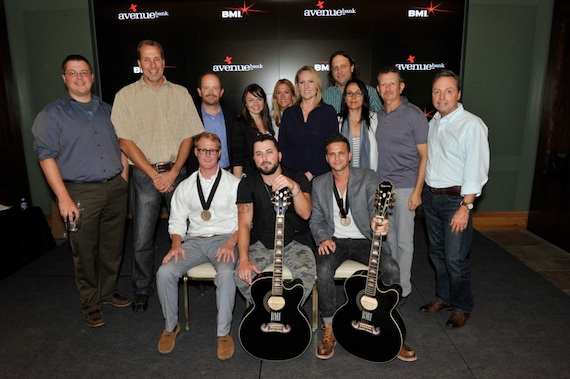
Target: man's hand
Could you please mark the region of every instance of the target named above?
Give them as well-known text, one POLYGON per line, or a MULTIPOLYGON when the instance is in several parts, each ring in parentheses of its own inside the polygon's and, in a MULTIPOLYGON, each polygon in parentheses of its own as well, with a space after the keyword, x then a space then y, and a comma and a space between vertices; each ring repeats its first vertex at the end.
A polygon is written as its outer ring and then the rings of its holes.
POLYGON ((234 245, 229 242, 227 242, 219 248, 218 249, 215 256, 217 262, 229 262, 230 260, 235 263, 234 245))
POLYGON ((322 241, 318 247, 318 254, 321 255, 328 255, 335 252, 336 250, 336 243, 331 239, 327 239, 322 241))
POLYGON ((388 224, 388 220, 384 218, 381 219, 375 216, 372 220, 371 224, 371 228, 375 233, 380 232, 381 235, 384 236, 388 234, 388 228, 389 230, 388 224))
POLYGON ((157 191, 164 194, 172 192, 174 189, 174 183, 177 176, 172 170, 167 172, 159 173, 152 178, 153 184, 157 191))
POLYGON ((238 274, 239 278, 250 285, 252 284, 252 271, 256 273, 257 274, 261 274, 261 271, 254 265, 247 261, 243 261, 245 262, 240 262, 238 266, 238 274))
POLYGON ((173 257, 174 259, 174 263, 177 264, 179 255, 181 256, 184 261, 186 258, 186 254, 184 248, 179 244, 175 244, 177 245, 173 245, 165 256, 162 261, 163 264, 168 263, 173 257))
POLYGON ((469 221, 469 211, 465 206, 460 206, 453 216, 450 224, 452 232, 456 234, 460 233, 466 229, 469 221))

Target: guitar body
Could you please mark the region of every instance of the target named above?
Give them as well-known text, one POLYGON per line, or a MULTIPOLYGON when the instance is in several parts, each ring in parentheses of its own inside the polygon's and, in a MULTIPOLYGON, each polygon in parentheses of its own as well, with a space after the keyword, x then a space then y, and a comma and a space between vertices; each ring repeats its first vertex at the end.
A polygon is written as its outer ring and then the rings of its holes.
POLYGON ((310 344, 312 336, 311 325, 301 305, 304 289, 300 280, 296 279, 288 283, 283 283, 283 290, 279 300, 284 306, 276 311, 271 309, 272 299, 272 272, 265 272, 252 283, 251 289, 252 305, 246 310, 239 327, 239 339, 244 350, 256 358, 279 361, 293 359, 304 353, 310 344))
POLYGON ((366 296, 364 292, 367 282, 367 271, 359 271, 345 281, 344 288, 347 299, 346 303, 339 307, 334 315, 332 325, 334 335, 338 343, 348 352, 357 357, 368 361, 384 363, 396 358, 403 344, 405 336, 405 325, 399 312, 396 308, 401 294, 401 286, 397 284, 388 287, 379 279, 374 297, 366 296), (370 306, 371 302, 376 307, 370 306))

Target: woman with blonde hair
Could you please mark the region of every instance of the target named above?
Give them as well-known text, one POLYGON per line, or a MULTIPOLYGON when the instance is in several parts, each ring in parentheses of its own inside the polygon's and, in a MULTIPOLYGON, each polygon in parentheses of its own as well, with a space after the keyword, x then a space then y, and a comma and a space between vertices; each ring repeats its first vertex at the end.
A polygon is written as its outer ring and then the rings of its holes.
POLYGON ((325 158, 325 141, 329 136, 338 133, 338 121, 334 108, 322 102, 322 86, 320 77, 317 71, 309 66, 305 66, 297 71, 295 78, 295 85, 296 93, 299 99, 297 104, 285 109, 281 122, 279 136, 279 147, 282 153, 282 164, 293 169, 304 173, 309 180, 330 170, 325 158))
POLYGON ((278 132, 281 121, 282 115, 285 109, 293 105, 297 102, 297 98, 295 92, 295 88, 293 84, 290 80, 286 79, 279 79, 276 83, 274 89, 272 99, 272 122, 275 133, 276 140, 278 137, 278 132))

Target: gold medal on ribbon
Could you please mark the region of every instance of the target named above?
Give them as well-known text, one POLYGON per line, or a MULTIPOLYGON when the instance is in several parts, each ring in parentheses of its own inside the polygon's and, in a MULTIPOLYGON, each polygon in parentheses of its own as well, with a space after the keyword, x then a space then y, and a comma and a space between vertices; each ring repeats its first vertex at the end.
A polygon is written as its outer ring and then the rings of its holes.
POLYGON ((211 218, 211 214, 209 210, 204 210, 201 212, 201 216, 202 220, 207 221, 209 221, 211 218))
POLYGON ((350 225, 351 221, 350 217, 348 216, 347 216, 343 218, 341 214, 341 216, 340 221, 341 225, 346 226, 350 225))

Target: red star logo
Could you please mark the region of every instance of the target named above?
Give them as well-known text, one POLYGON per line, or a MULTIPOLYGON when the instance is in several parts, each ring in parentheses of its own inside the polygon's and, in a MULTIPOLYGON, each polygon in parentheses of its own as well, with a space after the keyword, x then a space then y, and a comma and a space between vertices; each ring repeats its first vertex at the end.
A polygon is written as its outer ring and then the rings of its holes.
POLYGON ((324 1, 321 1, 319 0, 316 5, 316 7, 318 7, 320 9, 324 9, 324 1))
POLYGON ((445 12, 450 13, 452 12, 447 10, 437 9, 443 4, 441 3, 440 3, 434 6, 433 3, 433 1, 430 1, 430 6, 428 7, 418 7, 418 9, 423 9, 428 11, 428 13, 435 15, 435 12, 445 12))
POLYGON ((253 12, 264 13, 267 11, 259 10, 250 9, 256 4, 254 3, 250 4, 252 5, 247 6, 245 0, 244 0, 243 7, 237 8, 228 8, 226 9, 234 10, 238 10, 242 12, 244 14, 249 16, 249 12, 253 12))
POLYGON ((137 6, 139 5, 135 4, 131 4, 129 8, 132 12, 137 12, 137 6))
POLYGON ((414 63, 415 61, 415 56, 409 55, 407 59, 405 60, 410 63, 414 63))
POLYGON ((224 62, 228 64, 232 64, 232 61, 233 57, 227 56, 226 57, 224 60, 224 62))
POLYGON ((427 118, 431 118, 433 114, 434 110, 432 110, 428 112, 426 108, 424 108, 423 112, 425 117, 427 118))

